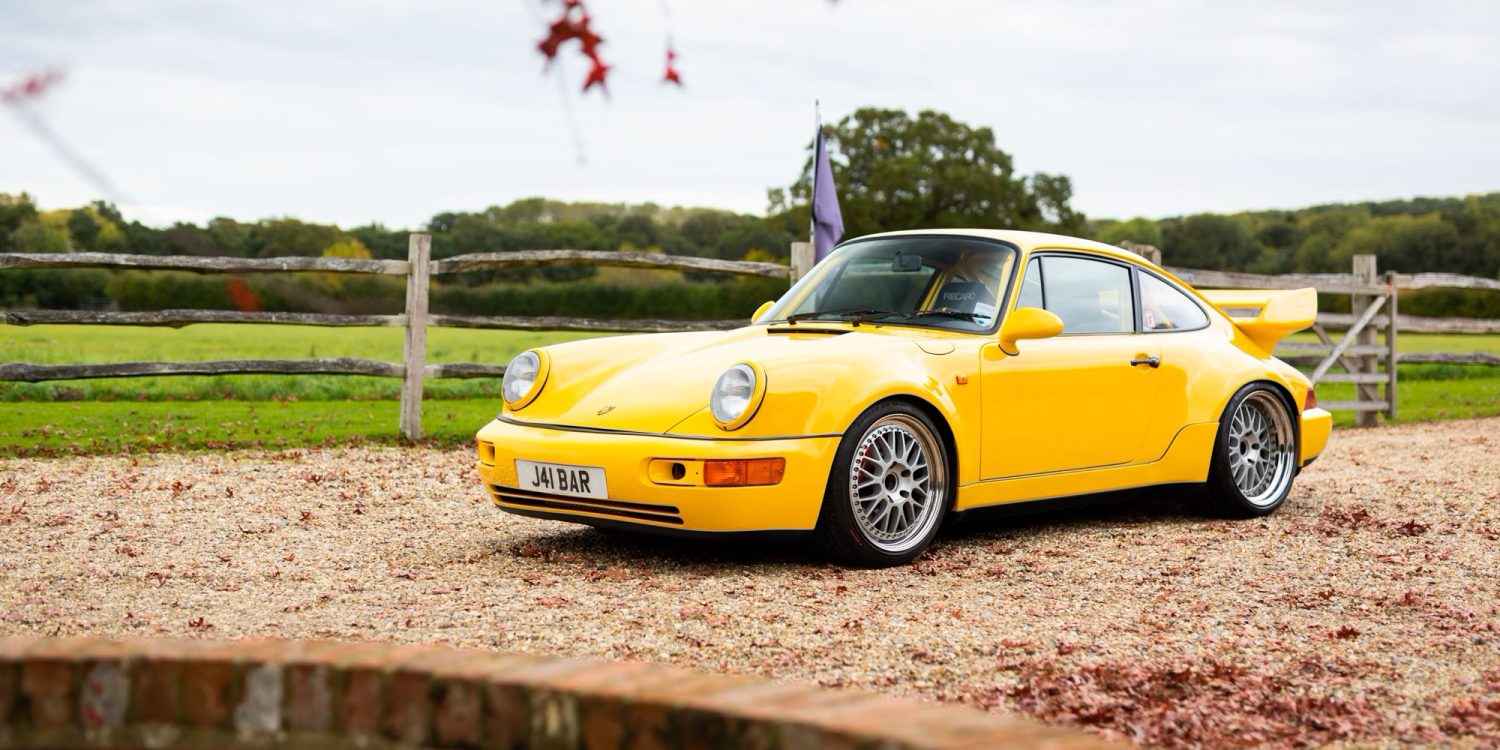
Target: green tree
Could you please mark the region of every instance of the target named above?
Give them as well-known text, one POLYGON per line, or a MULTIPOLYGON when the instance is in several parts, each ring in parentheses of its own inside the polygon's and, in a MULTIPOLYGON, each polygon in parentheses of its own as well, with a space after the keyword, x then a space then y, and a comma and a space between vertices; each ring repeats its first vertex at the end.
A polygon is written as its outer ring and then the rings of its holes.
POLYGON ((1340 268, 1348 268, 1353 255, 1364 254, 1375 254, 1379 269, 1412 272, 1433 269, 1457 269, 1464 260, 1458 256, 1459 236, 1454 226, 1443 220, 1436 212, 1420 216, 1400 215, 1377 216, 1344 235, 1331 254, 1332 261, 1340 268))
POLYGON ((19 251, 12 237, 24 222, 37 220, 37 211, 28 194, 12 195, 0 192, 0 252, 19 251))
POLYGON ((718 256, 718 245, 725 235, 739 226, 741 221, 737 215, 728 211, 706 209, 694 210, 691 215, 682 222, 678 231, 679 242, 668 250, 677 254, 710 257, 718 256))
POLYGON ((68 232, 79 247, 84 250, 94 250, 94 241, 102 229, 102 224, 96 220, 88 209, 77 209, 70 212, 66 221, 66 225, 68 232))
POLYGON ((17 252, 34 253, 65 253, 71 250, 69 237, 66 232, 49 225, 43 221, 34 219, 23 222, 11 237, 17 252))
POLYGON ((1370 212, 1367 208, 1350 206, 1336 206, 1299 212, 1297 223, 1304 237, 1293 254, 1291 270, 1298 272, 1349 272, 1347 259, 1341 268, 1334 259, 1334 249, 1346 234, 1370 220, 1370 212))
POLYGON ((324 257, 332 257, 367 260, 372 258, 371 252, 361 240, 354 238, 344 238, 330 245, 321 252, 324 257))
POLYGON ((245 257, 250 254, 249 246, 252 227, 229 218, 217 217, 208 222, 205 230, 222 255, 237 257, 245 257))
POLYGON ((359 240, 369 249, 373 257, 381 259, 406 259, 408 255, 409 231, 389 229, 380 224, 375 223, 346 230, 346 234, 359 240))
POLYGON ((444 220, 445 228, 439 230, 436 217, 432 230, 435 236, 434 255, 438 257, 446 257, 454 255, 515 249, 508 241, 504 227, 493 222, 481 214, 464 213, 451 215, 444 220))
POLYGON ((102 225, 100 230, 94 241, 94 250, 106 253, 124 253, 128 248, 128 241, 125 233, 115 222, 109 222, 102 225))
POLYGON ((1151 245, 1160 248, 1163 242, 1161 228, 1156 221, 1143 217, 1136 217, 1127 221, 1103 223, 1095 235, 1098 241, 1112 245, 1118 245, 1122 242, 1128 242, 1151 245))
POLYGON ((1242 224, 1234 218, 1213 214, 1199 214, 1182 219, 1169 221, 1162 227, 1163 257, 1170 265, 1207 269, 1243 269, 1261 256, 1261 247, 1242 224))
POLYGON ((224 254, 210 233, 193 224, 187 223, 179 223, 163 232, 163 238, 171 249, 171 254, 178 255, 211 256, 224 254))
POLYGON ((1452 222, 1459 233, 1459 254, 1469 262, 1469 273, 1490 277, 1500 276, 1500 193, 1484 196, 1471 195, 1465 198, 1461 206, 1445 212, 1445 216, 1452 222))
POLYGON ((338 241, 343 233, 336 226, 308 223, 292 218, 279 218, 262 221, 252 229, 247 245, 255 250, 255 255, 261 257, 288 256, 319 256, 324 248, 338 241))
MULTIPOLYGON (((1084 217, 1070 208, 1071 184, 1067 177, 1041 174, 1029 178, 1015 174, 1011 156, 999 148, 991 128, 969 126, 939 112, 924 110, 913 117, 902 110, 863 108, 824 129, 847 236, 907 228, 976 227, 1079 231, 1084 217)), ((809 201, 813 160, 809 157, 800 179, 790 188, 791 200, 804 205, 809 201)))
POLYGON ((633 213, 620 220, 614 227, 614 234, 620 248, 628 245, 637 249, 643 249, 661 246, 662 232, 651 215, 643 213, 633 213))

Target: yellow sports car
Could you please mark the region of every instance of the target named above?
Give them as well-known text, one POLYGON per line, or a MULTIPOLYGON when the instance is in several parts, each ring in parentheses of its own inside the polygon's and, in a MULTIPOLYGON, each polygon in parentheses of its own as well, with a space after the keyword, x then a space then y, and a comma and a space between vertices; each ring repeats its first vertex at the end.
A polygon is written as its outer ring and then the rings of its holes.
POLYGON ((899 565, 921 554, 944 523, 977 509, 1143 486, 1194 483, 1218 512, 1247 518, 1271 513, 1283 503, 1299 470, 1324 450, 1332 427, 1307 378, 1270 354, 1279 338, 1313 323, 1315 291, 1196 291, 1158 266, 1117 248, 1076 238, 1016 231, 952 230, 885 233, 845 242, 777 301, 762 306, 749 326, 730 331, 622 336, 559 344, 521 353, 506 368, 501 415, 478 432, 479 472, 495 504, 511 513, 594 525, 702 535, 775 531, 807 532, 836 561, 863 566, 899 565))

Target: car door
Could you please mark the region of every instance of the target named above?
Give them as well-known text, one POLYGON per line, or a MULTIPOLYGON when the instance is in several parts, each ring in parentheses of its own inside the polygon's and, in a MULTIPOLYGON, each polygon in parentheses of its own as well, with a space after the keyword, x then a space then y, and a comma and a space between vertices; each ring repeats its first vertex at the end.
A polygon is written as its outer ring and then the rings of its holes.
POLYGON ((993 479, 1096 468, 1130 463, 1137 459, 1156 403, 1160 381, 1153 363, 1160 363, 1157 339, 1141 335, 1134 276, 1129 264, 1073 251, 1034 254, 1024 271, 1016 307, 1041 307, 1057 314, 1064 324, 1063 332, 1055 338, 1020 342, 1018 356, 1006 356, 995 343, 981 350, 983 432, 980 465, 982 478, 993 479))
POLYGON ((1166 452, 1180 429, 1188 423, 1190 403, 1214 398, 1194 391, 1205 388, 1208 393, 1220 393, 1224 384, 1210 374, 1218 370, 1214 355, 1224 338, 1210 330, 1210 318, 1203 305, 1176 284, 1146 269, 1137 269, 1137 289, 1141 307, 1140 330, 1159 347, 1160 365, 1155 375, 1159 383, 1156 407, 1142 447, 1142 460, 1155 460, 1166 452))

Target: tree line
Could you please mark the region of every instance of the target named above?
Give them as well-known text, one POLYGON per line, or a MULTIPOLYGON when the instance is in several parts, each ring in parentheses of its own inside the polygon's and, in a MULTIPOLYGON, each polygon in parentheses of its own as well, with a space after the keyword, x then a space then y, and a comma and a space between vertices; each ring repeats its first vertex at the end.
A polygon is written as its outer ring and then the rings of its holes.
MULTIPOLYGON (((1077 234, 1112 244, 1127 241, 1157 245, 1169 265, 1265 273, 1347 272, 1355 254, 1374 253, 1382 270, 1452 272, 1493 278, 1500 274, 1500 193, 1317 206, 1299 209, 1120 220, 1088 218, 1071 206, 1072 184, 1063 174, 1018 175, 990 129, 961 123, 942 113, 865 108, 824 127, 848 237, 906 228, 1003 227, 1077 234)), ((786 262, 790 243, 808 235, 811 147, 802 174, 788 186, 769 189, 765 217, 716 209, 529 198, 479 211, 442 212, 421 228, 433 234, 433 257, 535 249, 642 250, 692 256, 786 262)), ((71 209, 40 210, 27 195, 0 194, 0 252, 52 253, 86 251, 161 255, 406 257, 408 229, 372 224, 347 228, 284 217, 248 222, 227 218, 157 228, 129 219, 105 201, 71 209)), ((436 311, 477 314, 567 314, 623 317, 736 318, 783 290, 777 282, 706 274, 613 274, 589 266, 496 270, 442 278, 432 292, 436 311)), ((113 307, 134 310, 186 307, 353 312, 400 310, 402 295, 400 279, 277 274, 227 278, 180 273, 89 270, 32 270, 0 272, 0 307, 113 307)), ((1405 312, 1500 318, 1500 295, 1444 290, 1402 299, 1405 312)))

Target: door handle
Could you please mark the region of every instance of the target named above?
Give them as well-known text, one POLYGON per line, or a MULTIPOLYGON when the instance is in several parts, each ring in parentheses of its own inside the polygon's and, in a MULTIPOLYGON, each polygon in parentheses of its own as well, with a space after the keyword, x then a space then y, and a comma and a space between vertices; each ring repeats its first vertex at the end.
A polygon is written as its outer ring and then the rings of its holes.
POLYGON ((1130 362, 1131 366, 1148 365, 1153 368, 1158 368, 1160 365, 1160 358, 1155 355, 1134 358, 1130 362))

